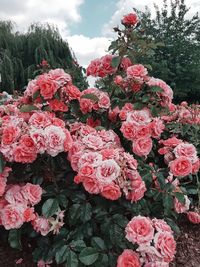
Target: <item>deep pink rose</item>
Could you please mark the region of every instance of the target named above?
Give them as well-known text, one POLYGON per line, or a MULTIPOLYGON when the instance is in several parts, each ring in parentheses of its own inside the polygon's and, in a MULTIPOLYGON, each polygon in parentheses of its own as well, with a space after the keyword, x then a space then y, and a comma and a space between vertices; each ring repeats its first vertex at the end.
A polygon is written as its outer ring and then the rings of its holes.
POLYGON ((40 89, 40 93, 43 97, 45 100, 52 99, 54 95, 58 89, 59 88, 59 84, 54 80, 50 79, 48 75, 46 74, 42 75, 41 75, 37 81, 37 85, 38 85, 40 89))
POLYGON ((142 216, 138 216, 136 217, 135 217, 130 221, 126 227, 125 232, 126 230, 126 237, 129 241, 133 243, 137 243, 139 245, 143 244, 148 243, 153 240, 154 233, 154 229, 151 221, 149 218, 142 216))
POLYGON ((20 134, 20 129, 18 127, 14 126, 10 125, 12 126, 8 126, 3 129, 2 138, 2 143, 5 145, 9 145, 16 141, 17 137, 18 138, 20 134))
POLYGON ((185 157, 186 156, 182 156, 178 158, 171 162, 170 163, 170 172, 175 176, 179 176, 183 177, 189 175, 192 171, 192 164, 189 158, 185 157))
POLYGON ((117 267, 140 267, 141 265, 140 261, 139 256, 137 253, 130 249, 125 249, 122 254, 118 257, 117 263, 117 267))
POLYGON ((66 112, 68 111, 68 107, 61 101, 57 99, 53 99, 48 101, 49 102, 49 106, 52 111, 57 111, 66 112))
POLYGON ((130 13, 126 15, 125 15, 122 20, 122 24, 124 24, 126 26, 133 26, 137 25, 139 20, 137 14, 135 13, 130 13))
POLYGON ((111 183, 113 184, 105 185, 103 188, 101 192, 101 195, 107 199, 114 200, 116 200, 121 197, 121 193, 120 188, 117 184, 111 183))

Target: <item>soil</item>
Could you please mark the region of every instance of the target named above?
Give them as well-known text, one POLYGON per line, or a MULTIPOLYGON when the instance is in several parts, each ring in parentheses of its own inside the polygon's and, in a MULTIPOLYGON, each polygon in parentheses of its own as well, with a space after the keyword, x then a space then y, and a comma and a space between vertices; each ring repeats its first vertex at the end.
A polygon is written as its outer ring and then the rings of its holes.
MULTIPOLYGON (((175 261, 171 265, 171 267, 200 267, 200 226, 198 225, 189 224, 188 222, 183 222, 181 226, 180 225, 181 232, 180 236, 176 239, 177 245, 177 251, 175 261)), ((0 243, 0 267, 36 267, 32 260, 32 254, 31 256, 32 249, 27 247, 26 250, 19 251, 12 249, 7 245, 3 243, 0 243), (16 264, 16 261, 21 258, 24 260, 20 264, 16 264)))

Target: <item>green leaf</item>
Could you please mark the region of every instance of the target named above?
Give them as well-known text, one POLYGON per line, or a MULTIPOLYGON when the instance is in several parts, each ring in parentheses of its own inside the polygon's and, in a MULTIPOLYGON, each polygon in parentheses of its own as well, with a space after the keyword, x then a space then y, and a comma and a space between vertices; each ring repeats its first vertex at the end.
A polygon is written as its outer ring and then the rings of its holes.
POLYGON ((91 93, 92 94, 85 94, 81 96, 81 98, 93 100, 94 102, 98 102, 99 100, 99 98, 95 95, 91 93))
POLYGON ((69 250, 67 256, 66 265, 64 266, 69 267, 77 267, 79 262, 77 256, 73 251, 69 250))
POLYGON ((0 152, 0 173, 3 173, 4 167, 5 166, 5 162, 2 154, 0 152))
POLYGON ((21 242, 21 230, 19 229, 13 229, 9 231, 8 240, 9 243, 12 248, 21 250, 22 249, 21 242))
POLYGON ((81 219, 84 223, 90 220, 92 215, 92 207, 90 203, 86 203, 82 205, 81 208, 81 217, 80 217, 81 219))
POLYGON ((58 198, 59 206, 66 208, 68 203, 67 197, 63 194, 59 194, 61 195, 58 195, 57 200, 58 198))
POLYGON ((176 198, 177 198, 180 203, 185 204, 185 197, 183 193, 179 192, 175 192, 174 194, 176 198))
POLYGON ((74 240, 70 243, 70 247, 74 248, 72 249, 78 251, 79 252, 85 248, 86 246, 85 242, 84 241, 80 239, 81 240, 74 240))
POLYGON ((106 248, 104 240, 99 237, 93 237, 91 241, 91 245, 97 249, 103 250, 107 249, 106 248))
POLYGON ((30 112, 34 110, 38 110, 38 108, 37 107, 33 105, 27 105, 29 104, 25 105, 22 105, 20 109, 20 112, 30 112))
POLYGON ((152 88, 151 86, 151 91, 154 92, 163 92, 163 89, 157 86, 153 86, 152 88))
POLYGON ((144 95, 142 98, 142 102, 145 103, 149 101, 150 100, 150 96, 148 95, 144 95))
POLYGON ((134 102, 134 109, 139 110, 143 108, 144 106, 144 104, 140 102, 136 102, 135 104, 134 102))
POLYGON ((68 247, 65 245, 63 246, 56 252, 55 259, 58 265, 59 264, 60 264, 66 261, 67 260, 68 252, 68 247))
POLYGON ((169 194, 165 194, 163 197, 163 205, 165 209, 165 214, 170 214, 171 212, 171 210, 173 206, 173 196, 169 194))
POLYGON ((99 255, 98 251, 94 248, 90 247, 86 247, 88 248, 84 248, 79 255, 79 260, 84 264, 87 266, 93 264, 97 259, 99 255))
POLYGON ((76 224, 77 219, 80 218, 81 212, 81 205, 79 204, 74 204, 70 207, 69 212, 69 220, 70 224, 76 224))
POLYGON ((56 199, 50 199, 46 200, 42 207, 42 214, 47 217, 49 217, 53 215, 57 212, 59 207, 58 202, 58 200, 56 199))
POLYGON ((121 59, 121 57, 120 56, 116 56, 112 58, 111 65, 113 68, 117 68, 119 66, 121 59))
POLYGON ((37 90, 33 95, 32 99, 35 100, 40 94, 39 90, 38 92, 37 90))

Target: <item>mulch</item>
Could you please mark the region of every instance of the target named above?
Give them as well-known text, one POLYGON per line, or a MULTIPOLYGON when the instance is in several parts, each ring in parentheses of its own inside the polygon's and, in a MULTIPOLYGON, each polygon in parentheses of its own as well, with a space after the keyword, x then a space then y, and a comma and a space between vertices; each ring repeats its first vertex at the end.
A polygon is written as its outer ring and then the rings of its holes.
MULTIPOLYGON (((198 225, 189 224, 188 222, 182 222, 181 227, 180 225, 181 233, 177 240, 177 252, 175 260, 171 265, 171 267, 200 267, 200 226, 198 225)), ((20 251, 12 249, 4 243, 0 243, 0 267, 36 267, 32 260, 32 249, 27 247, 24 251, 20 251), (21 258, 23 259, 22 263, 18 264, 14 263, 21 258)))

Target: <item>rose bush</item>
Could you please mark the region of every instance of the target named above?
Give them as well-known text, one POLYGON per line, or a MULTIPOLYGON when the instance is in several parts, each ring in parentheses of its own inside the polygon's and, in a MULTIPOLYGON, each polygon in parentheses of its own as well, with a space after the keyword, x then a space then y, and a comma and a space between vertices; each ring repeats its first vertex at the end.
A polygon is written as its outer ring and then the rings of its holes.
POLYGON ((69 267, 86 266, 115 266, 119 267, 138 266, 144 267, 161 266, 166 267, 173 261, 176 249, 175 235, 179 233, 177 219, 184 215, 191 223, 200 224, 200 182, 198 176, 200 165, 199 156, 200 110, 198 105, 190 106, 184 102, 179 105, 173 105, 173 91, 164 81, 150 76, 150 66, 144 66, 135 62, 129 45, 132 37, 141 32, 142 26, 136 13, 131 13, 122 18, 122 28, 115 29, 118 33, 118 39, 112 42, 110 49, 111 53, 91 62, 86 71, 87 75, 101 78, 97 83, 97 88, 87 88, 81 92, 73 83, 72 77, 61 69, 50 70, 29 82, 23 96, 17 97, 3 96, 0 108, 0 172, 0 230, 13 248, 23 249, 27 240, 33 251, 33 260, 39 266, 62 264, 69 267))

